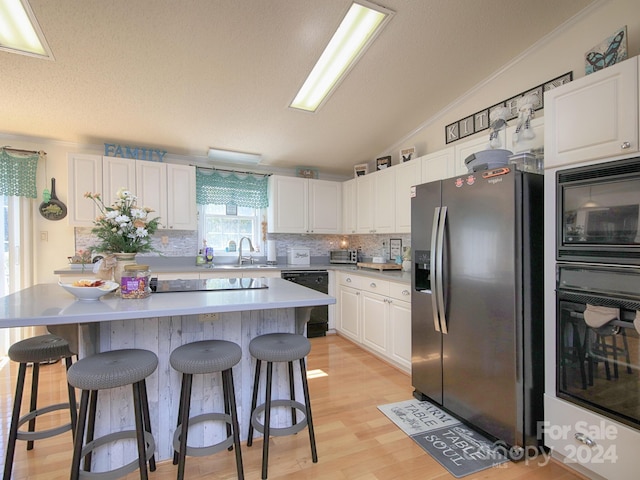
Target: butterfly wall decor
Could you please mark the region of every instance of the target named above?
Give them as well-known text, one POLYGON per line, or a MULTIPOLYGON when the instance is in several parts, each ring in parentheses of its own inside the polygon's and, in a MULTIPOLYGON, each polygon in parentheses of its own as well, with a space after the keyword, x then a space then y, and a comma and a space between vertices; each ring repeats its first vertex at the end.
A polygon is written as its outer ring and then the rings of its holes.
POLYGON ((585 73, 586 75, 610 66, 627 58, 627 25, 617 30, 617 31, 598 45, 589 50, 585 55, 585 73))

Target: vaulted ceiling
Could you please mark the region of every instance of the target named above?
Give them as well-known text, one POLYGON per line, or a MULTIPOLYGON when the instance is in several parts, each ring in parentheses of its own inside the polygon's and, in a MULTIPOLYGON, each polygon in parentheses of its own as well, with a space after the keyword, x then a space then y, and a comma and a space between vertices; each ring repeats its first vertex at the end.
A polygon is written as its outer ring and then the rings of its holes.
POLYGON ((279 168, 314 167, 332 174, 350 174, 353 165, 373 159, 488 76, 592 2, 588 0, 378 0, 397 14, 324 106, 314 115, 287 108, 349 7, 350 0, 30 0, 33 9, 55 58, 53 62, 1 51, 0 132, 87 144, 114 143, 162 148, 173 154, 205 156, 209 147, 263 154, 262 164, 279 168))

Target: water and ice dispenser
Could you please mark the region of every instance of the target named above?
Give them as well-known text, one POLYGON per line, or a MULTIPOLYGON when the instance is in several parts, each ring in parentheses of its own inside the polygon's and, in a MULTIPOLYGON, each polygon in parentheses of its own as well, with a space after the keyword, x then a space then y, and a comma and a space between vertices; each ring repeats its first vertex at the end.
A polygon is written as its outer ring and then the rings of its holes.
POLYGON ((427 250, 416 250, 414 253, 414 266, 415 282, 414 287, 416 291, 431 291, 431 251, 427 250))

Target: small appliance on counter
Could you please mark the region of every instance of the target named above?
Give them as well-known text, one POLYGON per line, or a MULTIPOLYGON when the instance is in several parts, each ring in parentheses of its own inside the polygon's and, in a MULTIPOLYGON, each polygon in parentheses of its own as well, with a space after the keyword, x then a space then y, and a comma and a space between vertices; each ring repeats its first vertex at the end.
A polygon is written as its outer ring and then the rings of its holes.
POLYGON ((342 250, 334 250, 330 251, 330 264, 357 264, 357 250, 348 250, 344 249, 342 250))
POLYGON ((305 248, 291 247, 287 249, 287 263, 291 265, 310 265, 310 248, 305 248))

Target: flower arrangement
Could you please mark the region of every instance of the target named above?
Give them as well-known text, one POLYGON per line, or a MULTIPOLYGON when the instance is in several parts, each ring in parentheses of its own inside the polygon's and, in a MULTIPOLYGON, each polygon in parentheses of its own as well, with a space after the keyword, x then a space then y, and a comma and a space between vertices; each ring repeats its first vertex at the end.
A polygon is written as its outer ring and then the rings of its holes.
POLYGON ((93 250, 104 253, 138 253, 154 251, 150 236, 157 231, 159 224, 159 217, 149 219, 149 214, 154 211, 147 207, 137 207, 137 197, 122 187, 116 194, 117 199, 109 208, 104 204, 99 193, 95 194, 88 192, 83 195, 92 200, 99 208, 100 214, 94 222, 92 233, 96 235, 100 241, 99 245, 94 246, 93 250))

